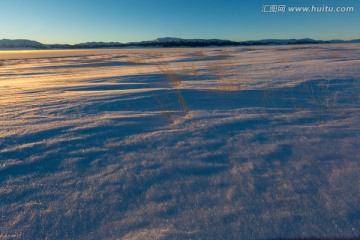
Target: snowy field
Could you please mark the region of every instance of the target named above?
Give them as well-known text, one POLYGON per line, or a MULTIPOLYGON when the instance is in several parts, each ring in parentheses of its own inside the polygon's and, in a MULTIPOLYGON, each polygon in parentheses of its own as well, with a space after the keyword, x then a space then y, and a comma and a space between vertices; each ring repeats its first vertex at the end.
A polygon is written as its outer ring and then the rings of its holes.
POLYGON ((0 239, 247 239, 360 237, 360 43, 343 45, 269 46, 226 48, 202 48, 32 51, 0 51, 0 239))

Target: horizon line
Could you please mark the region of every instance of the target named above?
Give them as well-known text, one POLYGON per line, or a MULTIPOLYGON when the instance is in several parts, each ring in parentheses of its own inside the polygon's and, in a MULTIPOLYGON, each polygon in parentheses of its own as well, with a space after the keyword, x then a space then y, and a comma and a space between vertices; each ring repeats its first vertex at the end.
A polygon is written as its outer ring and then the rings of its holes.
POLYGON ((148 40, 139 40, 126 42, 114 41, 86 41, 74 43, 45 43, 41 41, 37 40, 30 39, 24 38, 15 38, 17 39, 4 38, 0 39, 0 41, 3 40, 8 40, 12 41, 19 40, 23 40, 37 42, 41 44, 48 45, 76 45, 86 43, 118 43, 122 44, 139 43, 144 42, 155 41, 160 39, 164 39, 168 38, 169 39, 190 40, 216 40, 233 42, 237 43, 248 42, 256 41, 277 40, 304 40, 325 41, 347 41, 360 40, 360 36, 359 38, 349 39, 348 40, 344 39, 316 39, 307 37, 297 38, 269 38, 259 39, 243 40, 239 41, 226 39, 216 38, 190 38, 170 37, 159 37, 154 39, 148 40))

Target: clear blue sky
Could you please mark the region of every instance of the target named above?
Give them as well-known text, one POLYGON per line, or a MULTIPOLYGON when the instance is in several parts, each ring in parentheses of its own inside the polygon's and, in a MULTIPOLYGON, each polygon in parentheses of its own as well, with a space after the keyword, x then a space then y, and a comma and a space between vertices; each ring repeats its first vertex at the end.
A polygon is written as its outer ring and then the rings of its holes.
POLYGON ((360 0, 233 0, 94 0, 0 0, 0 38, 36 40, 45 43, 76 43, 90 41, 116 41, 123 42, 149 40, 159 37, 204 38, 213 38, 228 39, 237 41, 276 38, 280 39, 289 38, 301 38, 308 37, 318 39, 351 39, 360 38, 360 0), (271 5, 283 4, 287 6, 353 6, 356 10, 352 13, 261 13, 263 4, 271 5))

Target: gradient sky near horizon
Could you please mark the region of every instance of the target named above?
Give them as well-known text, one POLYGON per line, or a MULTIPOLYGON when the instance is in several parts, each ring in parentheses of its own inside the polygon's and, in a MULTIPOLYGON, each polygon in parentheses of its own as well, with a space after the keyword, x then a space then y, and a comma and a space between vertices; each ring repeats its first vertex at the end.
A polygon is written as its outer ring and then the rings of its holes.
POLYGON ((123 42, 149 40, 161 37, 202 38, 215 38, 239 41, 245 40, 303 38, 307 37, 317 39, 360 39, 360 0, 354 0, 215 0, 0 0, 0 39, 29 39, 39 41, 43 43, 76 43, 92 41, 116 41, 123 42), (356 9, 353 13, 261 13, 262 5, 274 5, 292 6, 351 6, 356 9))

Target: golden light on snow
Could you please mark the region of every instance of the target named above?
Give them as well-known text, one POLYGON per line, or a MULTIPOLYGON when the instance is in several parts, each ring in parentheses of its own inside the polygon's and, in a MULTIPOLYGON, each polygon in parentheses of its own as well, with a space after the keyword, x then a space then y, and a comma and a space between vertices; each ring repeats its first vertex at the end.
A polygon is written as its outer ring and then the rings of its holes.
POLYGON ((142 49, 0 52, 0 209, 1 213, 0 237, 30 239, 34 237, 55 239, 70 238, 100 239, 105 238, 135 238, 196 239, 200 236, 235 239, 239 237, 262 239, 283 237, 290 232, 296 232, 290 238, 316 236, 324 231, 332 236, 340 233, 360 234, 356 225, 360 195, 359 182, 359 87, 359 44, 347 45, 352 51, 345 51, 343 45, 330 44, 317 47, 289 46, 183 49, 142 49))

